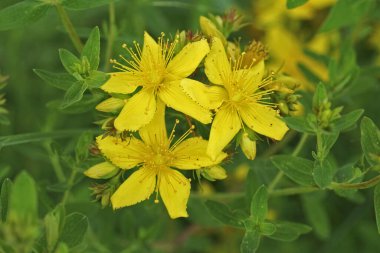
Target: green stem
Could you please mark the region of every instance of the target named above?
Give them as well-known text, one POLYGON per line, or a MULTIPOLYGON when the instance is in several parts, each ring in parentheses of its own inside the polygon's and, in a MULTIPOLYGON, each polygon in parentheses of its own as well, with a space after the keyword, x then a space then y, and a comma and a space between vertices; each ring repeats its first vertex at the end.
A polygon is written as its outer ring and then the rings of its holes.
POLYGON ((83 45, 71 21, 65 9, 60 4, 56 4, 58 5, 55 5, 58 13, 63 24, 74 46, 79 53, 81 53, 83 48, 83 45))
POLYGON ((199 194, 195 193, 190 195, 190 198, 199 199, 214 199, 218 200, 223 199, 230 199, 243 198, 245 197, 245 193, 243 192, 233 192, 231 193, 214 193, 211 195, 207 195, 199 194))
POLYGON ((105 67, 105 71, 108 72, 110 68, 110 59, 112 55, 113 43, 114 43, 115 35, 116 24, 115 19, 116 21, 115 9, 115 5, 113 0, 111 0, 109 6, 109 30, 107 40, 107 47, 105 56, 105 60, 106 64, 105 67))
MULTIPOLYGON (((301 151, 304 146, 305 145, 308 138, 308 134, 304 133, 303 134, 296 147, 292 153, 291 155, 293 156, 297 156, 301 151)), ((268 187, 268 191, 271 195, 271 193, 275 188, 284 175, 285 174, 281 171, 279 171, 268 187)))
POLYGON ((63 174, 63 169, 60 162, 60 158, 58 154, 55 152, 53 150, 51 146, 51 141, 46 141, 44 144, 44 146, 47 152, 51 163, 54 171, 59 182, 64 182, 66 181, 66 177, 64 173, 63 174))
POLYGON ((364 182, 358 183, 351 183, 353 184, 347 183, 337 183, 333 182, 331 185, 331 188, 334 189, 366 189, 372 187, 376 185, 380 182, 380 175, 377 176, 364 182))
POLYGON ((64 204, 66 203, 69 196, 71 190, 74 184, 75 179, 77 172, 76 168, 73 168, 67 183, 68 187, 67 187, 66 191, 65 191, 61 201, 62 205, 66 205, 64 204))
POLYGON ((321 190, 317 187, 290 187, 292 188, 288 188, 277 190, 272 190, 270 193, 271 196, 283 196, 300 194, 312 192, 321 190))

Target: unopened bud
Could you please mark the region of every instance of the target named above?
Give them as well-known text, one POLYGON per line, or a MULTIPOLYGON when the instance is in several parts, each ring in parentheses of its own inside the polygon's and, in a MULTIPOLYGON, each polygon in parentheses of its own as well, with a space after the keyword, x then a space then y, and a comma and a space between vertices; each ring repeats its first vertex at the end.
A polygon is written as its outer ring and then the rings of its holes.
POLYGON ((215 166, 205 169, 205 171, 208 175, 210 177, 217 180, 221 180, 227 178, 227 174, 224 168, 218 165, 216 166, 215 166))
POLYGON ((253 160, 255 159, 256 155, 256 141, 251 140, 248 135, 247 133, 244 133, 241 138, 240 142, 240 146, 243 152, 248 159, 253 160))
POLYGON ((119 169, 115 166, 108 162, 102 162, 104 163, 100 163, 93 166, 84 172, 84 174, 88 177, 95 179, 106 179, 110 178, 114 176, 118 173, 119 169))
POLYGON ((227 41, 222 32, 218 30, 216 26, 212 21, 207 18, 203 16, 201 16, 200 19, 200 25, 202 33, 211 38, 214 37, 216 37, 220 39, 225 46, 227 43, 227 41))
POLYGON ((96 110, 103 112, 114 112, 120 109, 125 105, 125 101, 122 99, 112 97, 103 101, 96 106, 96 110))

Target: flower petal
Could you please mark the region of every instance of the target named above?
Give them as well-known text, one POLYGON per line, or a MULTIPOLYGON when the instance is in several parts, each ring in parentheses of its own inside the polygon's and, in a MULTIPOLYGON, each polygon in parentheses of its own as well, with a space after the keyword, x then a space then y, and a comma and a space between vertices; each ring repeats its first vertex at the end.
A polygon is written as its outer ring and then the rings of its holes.
POLYGON ((108 136, 104 138, 102 136, 98 136, 96 139, 99 148, 105 157, 106 157, 115 165, 123 169, 131 169, 144 161, 146 152, 147 147, 144 144, 144 143, 134 137, 128 138, 125 140, 112 136, 108 136))
POLYGON ((140 61, 140 66, 139 66, 142 72, 148 72, 153 71, 155 70, 151 69, 157 66, 165 66, 164 61, 162 55, 162 50, 161 48, 153 38, 146 32, 144 34, 144 43, 140 61))
POLYGON ((135 131, 139 129, 143 126, 149 123, 152 119, 156 111, 156 99, 154 93, 149 89, 143 89, 137 93, 131 98, 127 102, 123 108, 119 115, 115 120, 114 125, 117 130, 120 131, 126 130, 135 131))
POLYGON ((207 154, 214 160, 216 160, 218 155, 233 138, 241 128, 241 124, 239 116, 236 110, 230 106, 224 106, 217 112, 211 127, 210 137, 207 149, 207 154))
POLYGON ((248 69, 243 69, 237 70, 237 81, 236 83, 240 84, 242 89, 243 89, 249 94, 251 94, 255 92, 260 87, 261 83, 264 73, 265 68, 263 59, 259 63, 255 64, 252 68, 248 69))
POLYGON ((199 169, 199 168, 212 166, 217 164, 227 157, 226 153, 221 152, 217 155, 215 160, 211 160, 211 159, 206 153, 208 142, 200 137, 194 137, 186 140, 180 143, 173 151, 174 158, 171 166, 181 169, 189 170, 192 169, 199 169))
POLYGON ((227 97, 228 96, 226 91, 223 87, 215 86, 208 86, 200 82, 191 79, 185 78, 180 83, 185 93, 202 106, 209 109, 214 109, 218 108, 227 97))
POLYGON ((166 105, 176 110, 188 115, 201 122, 205 124, 210 123, 212 119, 210 111, 197 103, 193 100, 187 95, 185 93, 183 89, 180 85, 180 81, 172 81, 174 82, 166 83, 166 87, 162 88, 158 91, 158 95, 166 105))
POLYGON ((105 84, 103 84, 100 88, 109 93, 129 94, 135 91, 137 87, 141 84, 141 78, 132 74, 133 73, 125 72, 117 72, 113 73, 110 73, 110 77, 105 84))
POLYGON ((200 63, 204 57, 209 51, 209 47, 206 39, 202 39, 202 40, 195 42, 187 44, 169 63, 167 67, 167 71, 172 74, 179 77, 183 78, 188 76, 193 73, 200 63))
POLYGON ((205 60, 205 72, 208 78, 212 83, 222 85, 226 84, 231 73, 231 66, 229 62, 223 45, 220 39, 213 37, 212 44, 210 52, 205 60))
POLYGON ((190 193, 190 188, 191 188, 189 180, 185 177, 179 172, 175 170, 169 169, 161 169, 159 176, 159 189, 160 195, 166 207, 171 218, 174 219, 180 217, 188 217, 187 208, 187 203, 190 193))
POLYGON ((263 135, 267 136, 276 140, 281 140, 285 134, 288 130, 288 128, 284 122, 280 119, 277 112, 273 109, 268 106, 263 105, 258 103, 250 103, 245 105, 244 105, 239 108, 239 112, 245 124, 250 128, 256 132, 263 135))
POLYGON ((111 199, 112 205, 115 210, 122 207, 129 206, 133 205, 142 201, 148 199, 153 192, 155 188, 156 182, 156 175, 153 170, 143 167, 134 173, 124 181, 112 196, 111 199))
POLYGON ((165 118, 165 106, 163 102, 159 99, 157 101, 157 110, 151 122, 147 125, 143 127, 139 130, 139 133, 141 137, 145 144, 150 146, 153 148, 157 148, 162 147, 162 145, 168 146, 168 141, 166 129, 165 118))

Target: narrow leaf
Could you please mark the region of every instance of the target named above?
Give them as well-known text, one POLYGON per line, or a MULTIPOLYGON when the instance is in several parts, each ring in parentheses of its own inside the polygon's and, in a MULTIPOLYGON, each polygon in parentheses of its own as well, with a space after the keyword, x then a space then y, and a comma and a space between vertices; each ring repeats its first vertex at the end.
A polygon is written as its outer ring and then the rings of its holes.
POLYGON ((240 252, 243 253, 252 253, 256 252, 260 244, 260 234, 258 230, 256 229, 247 229, 241 243, 240 248, 240 252))
POLYGON ((360 118, 364 112, 364 110, 363 109, 359 109, 343 115, 339 118, 331 122, 331 127, 333 131, 343 131, 353 126, 360 118))
POLYGON ((222 223, 233 227, 242 228, 244 227, 244 225, 234 214, 227 205, 226 205, 222 203, 209 200, 205 202, 205 204, 209 211, 216 219, 222 223))
POLYGON ((308 233, 312 230, 311 227, 303 224, 291 222, 283 221, 278 221, 280 222, 276 222, 276 228, 277 228, 274 234, 267 236, 270 238, 275 240, 284 241, 293 241, 297 239, 300 235, 308 233))
POLYGON ((284 172, 284 174, 297 183, 301 185, 308 186, 315 185, 312 173, 313 171, 313 162, 309 160, 302 158, 292 156, 288 155, 279 155, 271 158, 274 165, 280 170, 284 172))
POLYGON ((36 184, 34 180, 27 172, 23 171, 17 176, 14 182, 10 196, 9 207, 9 215, 13 215, 18 218, 24 220, 33 220, 37 218, 37 193, 36 184))
POLYGON ((313 107, 316 111, 317 110, 328 100, 328 97, 325 85, 323 83, 319 83, 315 91, 313 98, 313 107))
POLYGON ((339 132, 335 132, 326 134, 324 133, 320 134, 321 148, 321 150, 318 150, 318 159, 323 160, 327 157, 332 147, 335 143, 337 140, 339 136, 339 132))
POLYGON ((380 131, 371 119, 367 117, 364 117, 361 122, 361 143, 362 149, 366 158, 368 162, 372 165, 380 164, 380 131))
POLYGON ((67 246, 71 248, 81 243, 85 234, 87 230, 88 224, 88 220, 86 216, 80 213, 75 212, 70 214, 65 217, 64 223, 60 238, 60 241, 64 242, 67 246))
POLYGON ((28 25, 38 20, 43 17, 49 8, 49 5, 48 5, 42 1, 32 0, 27 0, 15 4, 0 10, 0 31, 18 28, 28 25))
POLYGON ((264 185, 262 185, 256 192, 252 198, 250 208, 251 218, 255 224, 259 224, 265 220, 267 212, 268 208, 268 194, 266 189, 264 185))
POLYGON ((308 133, 314 133, 316 128, 315 128, 311 125, 309 123, 305 118, 301 117, 285 117, 281 119, 285 122, 289 128, 293 129, 299 132, 308 133))
POLYGON ((74 54, 69 51, 65 49, 59 49, 59 54, 62 65, 63 65, 67 72, 73 75, 76 71, 75 70, 75 66, 77 65, 81 65, 82 63, 74 54))
POLYGON ((7 217, 9 201, 12 184, 11 180, 7 178, 2 183, 0 198, 0 213, 1 221, 5 222, 7 217))
POLYGON ((74 82, 77 80, 70 75, 66 73, 55 73, 44 70, 38 69, 34 69, 34 72, 42 79, 50 85, 54 87, 62 90, 66 90, 70 87, 71 87, 74 82))
POLYGON ((325 32, 344 27, 357 24, 360 19, 366 14, 372 5, 373 5, 374 1, 370 0, 339 0, 333 7, 330 12, 328 16, 322 26, 320 30, 321 32, 325 32))
POLYGON ((83 98, 83 95, 84 93, 88 87, 88 85, 83 81, 79 81, 75 83, 67 90, 67 91, 61 104, 61 109, 64 109, 79 101, 83 98))
POLYGON ((100 35, 99 28, 95 26, 91 32, 82 52, 82 57, 87 57, 88 61, 89 61, 91 70, 97 70, 97 69, 99 65, 100 58, 100 35))
POLYGON ((315 162, 315 166, 313 171, 314 179, 315 183, 321 188, 323 189, 329 186, 331 183, 336 170, 335 169, 331 163, 327 160, 322 160, 324 161, 317 161, 315 162))

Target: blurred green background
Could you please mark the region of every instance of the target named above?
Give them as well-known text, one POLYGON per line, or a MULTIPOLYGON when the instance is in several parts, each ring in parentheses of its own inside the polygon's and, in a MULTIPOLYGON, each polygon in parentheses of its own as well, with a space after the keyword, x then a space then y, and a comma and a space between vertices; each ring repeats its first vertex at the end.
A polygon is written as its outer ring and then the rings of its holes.
MULTIPOLYGON (((98 118, 94 110, 79 114, 65 114, 47 106, 50 101, 63 98, 62 92, 46 84, 33 72, 34 68, 63 72, 58 53, 59 47, 75 51, 64 30, 56 11, 52 7, 40 20, 24 27, 0 32, 0 74, 9 76, 5 90, 7 102, 5 106, 9 112, 10 126, 0 126, 0 136, 46 131, 77 129, 79 134, 57 140, 23 144, 3 148, 0 152, 0 179, 13 178, 22 170, 26 170, 36 180, 39 200, 39 213, 41 218, 59 202, 62 196, 52 165, 52 157, 72 156, 74 147, 80 132, 86 129, 97 129, 94 122, 98 118)), ((207 211, 200 193, 194 195, 189 202, 190 219, 170 220, 162 206, 148 202, 114 212, 109 208, 102 209, 99 204, 94 202, 89 189, 91 181, 79 176, 67 206, 68 211, 78 211, 89 217, 89 229, 82 245, 71 252, 224 252, 229 253, 238 252, 243 232, 236 229, 223 227, 207 211)), ((310 197, 327 210, 328 219, 327 231, 312 232, 291 243, 264 239, 258 252, 302 253, 306 252, 325 253, 339 252, 354 253, 380 253, 380 241, 375 222, 371 191, 362 191, 361 196, 352 202, 329 193, 270 199, 269 204, 273 218, 309 223, 303 211, 304 207, 300 199, 310 197)), ((122 42, 140 41, 145 30, 157 37, 162 31, 173 34, 178 30, 199 30, 199 15, 222 14, 230 8, 235 8, 253 24, 246 27, 238 34, 264 40, 269 24, 258 20, 259 11, 276 13, 276 5, 263 6, 257 1, 202 0, 176 1, 120 0, 115 3, 117 36, 114 42, 114 55, 117 55, 122 42)), ((374 38, 379 29, 380 12, 379 3, 374 2, 374 6, 369 15, 364 15, 355 23, 336 32, 339 38, 327 53, 337 50, 348 32, 361 70, 348 92, 335 100, 334 105, 345 105, 345 112, 360 108, 379 126, 380 122, 379 104, 380 92, 378 59, 380 40, 374 38)), ((261 158, 248 162, 242 157, 234 157, 234 163, 226 165, 231 175, 228 180, 204 187, 227 192, 244 191, 244 181, 238 173, 247 170, 237 166, 248 166, 247 182, 268 183, 276 171, 273 165, 261 158)), ((84 42, 93 26, 99 26, 101 33, 101 70, 105 70, 108 59, 105 59, 106 31, 109 20, 109 9, 107 5, 80 11, 67 11, 84 42)), ((308 19, 289 18, 276 20, 300 37, 301 46, 315 37, 332 4, 318 10, 316 15, 308 19)), ((359 128, 341 135, 333 150, 335 162, 341 166, 358 158, 360 151, 360 133, 359 128)), ((224 199, 236 207, 246 207, 245 198, 234 200, 224 199)), ((315 144, 311 141, 300 156, 310 157, 315 144)), ((296 142, 292 140, 280 153, 290 153, 296 142)), ((1 0, 0 10, 19 1, 1 0)), ((70 174, 70 165, 59 159, 66 175, 70 174)), ((269 144, 262 143, 259 152, 263 153, 269 144)), ((80 169, 86 169, 85 162, 80 169)), ((306 93, 305 100, 311 99, 306 93)), ((280 47, 282 38, 278 37, 280 47)), ((283 59, 286 66, 288 59, 283 59)))

